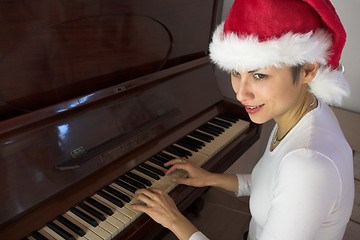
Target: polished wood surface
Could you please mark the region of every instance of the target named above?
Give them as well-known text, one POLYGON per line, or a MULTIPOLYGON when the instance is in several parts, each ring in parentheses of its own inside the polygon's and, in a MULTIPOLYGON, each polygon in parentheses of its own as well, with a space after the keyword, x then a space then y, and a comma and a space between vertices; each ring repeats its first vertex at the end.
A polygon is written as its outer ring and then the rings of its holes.
MULTIPOLYGON (((0 86, 0 197, 0 239, 19 239, 38 229, 92 194, 220 113, 229 112, 243 119, 249 120, 243 108, 232 101, 224 99, 219 90, 207 54, 211 33, 217 23, 222 4, 222 0, 121 0, 95 0, 91 1, 73 0, 51 1, 40 0, 32 1, 0 1, 0 73, 2 77, 0 86)), ((215 155, 204 167, 212 171, 222 172, 242 154, 259 137, 260 127, 252 123, 244 133, 215 155)), ((120 234, 117 239, 153 239, 162 228, 144 214, 120 234)), ((179 186, 170 193, 182 211, 205 190, 179 186)))
POLYGON ((191 0, 173 1, 159 0, 143 1, 94 0, 90 1, 76 0, 51 1, 43 0, 29 1, 15 0, 13 1, 0 1, 0 72, 2 79, 0 83, 0 117, 3 119, 45 107, 141 76, 206 55, 210 36, 218 2, 214 0, 191 0))

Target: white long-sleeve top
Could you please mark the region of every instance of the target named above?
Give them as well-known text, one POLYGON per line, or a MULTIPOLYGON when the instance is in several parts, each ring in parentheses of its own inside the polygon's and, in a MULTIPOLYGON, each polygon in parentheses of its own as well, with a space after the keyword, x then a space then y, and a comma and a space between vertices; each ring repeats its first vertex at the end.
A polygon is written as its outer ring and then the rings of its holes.
MULTIPOLYGON (((305 115, 272 152, 270 149, 271 141, 276 130, 277 126, 275 126, 270 136, 268 144, 264 154, 254 168, 251 175, 238 174, 239 187, 237 196, 250 195, 250 209, 252 216, 249 231, 249 240, 338 240, 342 239, 348 221, 351 215, 354 197, 353 158, 352 151, 345 139, 334 114, 328 106, 319 102, 319 106, 305 115)), ((196 232, 189 240, 200 240, 207 239, 202 233, 196 232)))

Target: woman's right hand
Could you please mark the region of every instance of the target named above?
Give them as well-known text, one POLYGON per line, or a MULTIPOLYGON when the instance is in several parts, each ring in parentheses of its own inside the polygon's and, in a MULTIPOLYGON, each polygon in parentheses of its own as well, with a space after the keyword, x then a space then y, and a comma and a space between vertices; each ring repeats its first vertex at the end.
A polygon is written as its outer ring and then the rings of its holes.
POLYGON ((214 174, 207 171, 203 169, 191 162, 186 160, 187 159, 173 159, 163 165, 168 166, 174 165, 167 171, 167 173, 165 174, 169 175, 178 169, 180 169, 184 170, 188 173, 188 177, 186 178, 176 178, 176 177, 172 179, 175 183, 182 184, 190 186, 198 187, 211 186, 211 181, 212 177, 214 174))

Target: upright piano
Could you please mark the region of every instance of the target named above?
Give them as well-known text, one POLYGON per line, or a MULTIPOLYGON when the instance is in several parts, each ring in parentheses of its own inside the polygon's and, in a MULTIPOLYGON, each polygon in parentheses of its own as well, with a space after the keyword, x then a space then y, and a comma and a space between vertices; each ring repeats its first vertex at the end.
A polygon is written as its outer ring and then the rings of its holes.
MULTIPOLYGON (((214 69, 208 57, 208 45, 213 31, 219 20, 223 2, 219 0, 14 0, 0 2, 0 217, 0 239, 153 239, 164 229, 143 213, 132 211, 133 193, 136 189, 150 186, 165 189, 173 199, 182 212, 204 192, 207 188, 196 188, 173 184, 165 174, 164 163, 173 158, 184 157, 210 171, 223 172, 247 150, 259 137, 261 126, 251 123, 243 107, 234 101, 223 97, 218 88, 215 78, 214 69)), ((174 175, 186 177, 186 172, 177 171, 174 175)))

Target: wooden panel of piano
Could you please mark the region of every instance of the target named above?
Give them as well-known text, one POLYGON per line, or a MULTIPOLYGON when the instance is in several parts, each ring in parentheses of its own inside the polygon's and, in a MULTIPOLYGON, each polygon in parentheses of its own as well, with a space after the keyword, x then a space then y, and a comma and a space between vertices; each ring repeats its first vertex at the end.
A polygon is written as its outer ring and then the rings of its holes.
POLYGON ((132 199, 132 192, 114 183, 121 176, 127 175, 131 172, 151 181, 153 186, 165 189, 175 201, 180 210, 185 210, 206 189, 172 185, 165 175, 156 180, 137 170, 144 162, 166 172, 153 159, 161 159, 160 152, 176 157, 185 150, 192 152, 187 157, 204 168, 216 172, 223 172, 259 138, 260 126, 250 123, 247 115, 239 104, 222 96, 218 89, 212 67, 207 56, 207 50, 210 37, 221 11, 222 1, 212 0, 128 0, 88 1, 76 0, 48 1, 44 0, 30 1, 0 1, 0 71, 2 79, 0 83, 0 200, 0 239, 41 239, 34 233, 43 233, 49 239, 63 239, 47 225, 53 222, 72 234, 77 239, 91 239, 90 234, 95 231, 95 239, 153 239, 163 228, 143 214, 126 210, 131 203, 116 197, 109 189, 110 185, 132 199), (194 131, 213 135, 203 128, 204 124, 217 125, 212 119, 222 120, 232 125, 210 142, 202 141, 206 145, 196 152, 189 146, 184 146, 194 139, 199 140, 194 131), (92 215, 99 227, 91 227, 69 209, 76 208, 91 214, 81 208, 84 203, 96 209, 107 218, 103 222, 92 215), (78 236, 74 229, 63 225, 57 216, 63 216, 77 224, 87 233, 84 237, 78 236), (89 196, 113 210, 113 215, 105 213, 88 201, 89 196), (126 206, 120 207, 99 195, 101 190, 126 206), (169 152, 168 148, 174 146, 182 148, 180 153, 169 152), (106 229, 104 236, 95 229, 106 229), (107 229, 106 224, 110 224, 112 229, 107 229))

